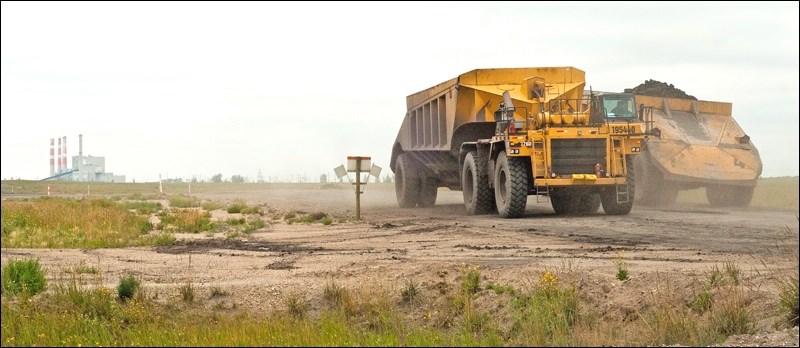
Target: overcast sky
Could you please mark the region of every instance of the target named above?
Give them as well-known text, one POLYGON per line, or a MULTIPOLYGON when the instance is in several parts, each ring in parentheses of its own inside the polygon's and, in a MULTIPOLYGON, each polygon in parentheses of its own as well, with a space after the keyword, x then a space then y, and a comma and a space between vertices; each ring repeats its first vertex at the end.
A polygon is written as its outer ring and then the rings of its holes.
POLYGON ((128 181, 156 181, 159 177, 208 179, 215 174, 240 175, 256 181, 259 171, 266 180, 290 180, 304 177, 314 182, 353 155, 369 156, 387 175, 393 142, 406 112, 406 96, 477 68, 572 66, 586 71, 587 86, 603 91, 622 91, 652 79, 669 83, 702 100, 732 102, 734 118, 751 137, 763 160, 763 177, 798 176, 798 73, 798 2, 639 2, 508 2, 319 3, 229 2, 2 2, 2 167, 2 178, 42 179, 49 175, 49 139, 67 136, 69 157, 78 154, 78 134, 83 134, 83 155, 105 156, 107 172, 126 176, 128 181))

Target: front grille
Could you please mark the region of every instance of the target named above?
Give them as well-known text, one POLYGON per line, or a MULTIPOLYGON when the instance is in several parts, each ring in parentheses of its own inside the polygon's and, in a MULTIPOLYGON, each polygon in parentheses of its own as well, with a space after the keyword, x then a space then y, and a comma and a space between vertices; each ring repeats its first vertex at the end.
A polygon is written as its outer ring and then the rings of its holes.
POLYGON ((551 156, 552 171, 558 175, 571 174, 595 174, 594 167, 596 163, 606 164, 606 139, 551 139, 551 145, 552 149, 551 156))

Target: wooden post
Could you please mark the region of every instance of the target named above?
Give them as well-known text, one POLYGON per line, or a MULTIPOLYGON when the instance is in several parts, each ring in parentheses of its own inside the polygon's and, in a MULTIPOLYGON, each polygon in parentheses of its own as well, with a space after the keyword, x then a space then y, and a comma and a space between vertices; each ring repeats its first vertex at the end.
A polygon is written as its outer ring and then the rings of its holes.
POLYGON ((356 160, 356 216, 357 220, 360 220, 360 183, 361 161, 361 157, 357 157, 356 160))

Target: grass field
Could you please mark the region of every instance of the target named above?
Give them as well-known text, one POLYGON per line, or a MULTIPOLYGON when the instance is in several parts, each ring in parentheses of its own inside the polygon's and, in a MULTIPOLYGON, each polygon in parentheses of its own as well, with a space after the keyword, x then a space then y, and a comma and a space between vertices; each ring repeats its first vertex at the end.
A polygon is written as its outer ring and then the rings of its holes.
MULTIPOLYGON (((137 279, 123 278, 116 289, 102 286, 103 273, 94 268, 40 270, 37 260, 27 259, 6 261, 2 274, 2 346, 508 346, 665 346, 669 345, 704 346, 719 343, 732 335, 753 333, 757 318, 748 307, 748 296, 756 281, 740 283, 740 270, 735 263, 725 264, 698 281, 688 280, 679 286, 691 294, 689 298, 674 298, 667 283, 654 285, 656 289, 667 289, 665 293, 654 293, 637 316, 621 321, 601 320, 595 303, 587 302, 587 294, 566 279, 567 273, 544 271, 529 286, 520 288, 487 282, 478 266, 453 270, 460 273, 457 283, 445 285, 446 292, 425 292, 410 279, 406 284, 366 283, 360 288, 346 288, 331 279, 319 296, 324 302, 313 309, 304 294, 287 294, 282 300, 284 309, 268 313, 253 313, 244 308, 203 308, 201 293, 189 283, 180 288, 180 296, 163 303, 151 285, 137 279)), ((19 195, 22 199, 2 200, 2 248, 110 248, 174 243, 170 230, 200 232, 215 228, 209 224, 203 203, 187 199, 188 184, 170 184, 163 186, 172 204, 186 206, 167 210, 147 200, 159 196, 158 183, 94 184, 64 182, 2 181, 3 197, 19 195), (164 234, 151 236, 146 233, 154 227, 144 217, 159 213, 164 234), (46 195, 47 185, 55 195, 78 196, 73 198, 29 197, 46 195), (80 199, 89 189, 90 199, 80 199)), ((756 189, 752 206, 773 209, 798 209, 798 177, 762 179, 756 189)), ((220 184, 192 184, 192 192, 237 192, 275 189, 318 190, 322 184, 220 184)), ((796 325, 798 295, 796 275, 780 282, 781 294, 774 302, 789 315, 775 324, 796 325)), ((681 192, 679 202, 706 204, 703 190, 681 192)), ((239 225, 246 234, 247 218, 219 223, 226 230, 239 225)), ((236 202, 226 209, 248 210, 244 203, 236 202)), ((393 190, 392 184, 374 184, 372 189, 393 190)), ((209 296, 224 296, 228 289, 213 290, 209 296)), ((212 209, 224 209, 221 202, 212 209)), ((331 186, 348 188, 349 184, 331 186)))
MULTIPOLYGON (((7 198, 16 195, 47 195, 49 185, 51 195, 94 195, 117 196, 121 198, 136 199, 136 197, 150 198, 158 196, 160 192, 158 183, 99 183, 44 181, 13 180, 0 182, 0 193, 7 198)), ((161 189, 167 195, 216 192, 242 192, 258 190, 283 189, 314 190, 324 186, 348 188, 349 184, 291 183, 164 183, 161 189)), ((760 178, 756 187, 751 205, 753 207, 788 210, 798 210, 800 192, 798 188, 798 177, 786 177, 760 178)), ((704 188, 681 191, 678 197, 678 202, 698 204, 708 204, 704 188)), ((394 184, 384 184, 370 183, 370 189, 393 190, 394 184)))

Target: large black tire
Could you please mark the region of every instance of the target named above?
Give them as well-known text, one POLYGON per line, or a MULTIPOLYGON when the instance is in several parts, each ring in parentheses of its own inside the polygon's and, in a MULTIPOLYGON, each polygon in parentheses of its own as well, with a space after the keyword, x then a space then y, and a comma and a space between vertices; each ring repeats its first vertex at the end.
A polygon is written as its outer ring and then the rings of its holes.
POLYGON ((662 173, 655 167, 651 156, 648 152, 644 152, 638 155, 634 161, 634 170, 637 174, 637 190, 635 200, 640 204, 651 206, 666 206, 674 204, 678 195, 678 184, 665 180, 662 173))
POLYGON ((599 209, 601 205, 601 199, 598 193, 586 193, 579 198, 577 213, 582 214, 592 214, 596 213, 599 209))
POLYGON ((497 158, 494 179, 495 199, 499 216, 506 218, 517 218, 522 216, 525 211, 529 189, 528 175, 525 163, 521 157, 507 157, 505 153, 501 152, 497 158))
POLYGON ((419 201, 421 181, 418 170, 410 158, 409 158, 404 154, 399 154, 396 160, 395 185, 396 195, 400 208, 412 208, 416 206, 419 201))
POLYGON ((462 170, 462 191, 466 210, 468 215, 481 215, 490 213, 492 209, 493 192, 489 186, 487 169, 486 168, 486 162, 479 161, 477 151, 467 152, 462 170))
POLYGON ((744 186, 722 185, 708 185, 706 188, 706 195, 711 205, 717 207, 745 207, 749 205, 752 199, 755 186, 744 186))
POLYGON ((551 204, 554 210, 557 215, 562 215, 573 214, 578 211, 578 198, 573 196, 571 190, 567 188, 561 188, 556 190, 550 194, 550 198, 551 204))
POLYGON ((418 200, 418 207, 429 207, 434 206, 437 198, 438 190, 438 182, 434 179, 430 177, 426 177, 421 179, 421 187, 418 200))
POLYGON ((612 186, 605 188, 600 195, 603 209, 607 215, 627 215, 631 211, 635 198, 636 182, 635 178, 636 178, 633 162, 633 156, 628 155, 626 161, 629 165, 626 179, 628 191, 628 201, 625 203, 618 203, 617 196, 616 187, 612 186))
POLYGON ((557 215, 578 214, 592 214, 597 212, 601 205, 601 198, 597 193, 585 192, 570 188, 562 188, 552 193, 550 197, 552 206, 557 215))

